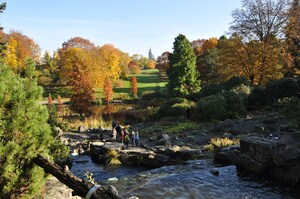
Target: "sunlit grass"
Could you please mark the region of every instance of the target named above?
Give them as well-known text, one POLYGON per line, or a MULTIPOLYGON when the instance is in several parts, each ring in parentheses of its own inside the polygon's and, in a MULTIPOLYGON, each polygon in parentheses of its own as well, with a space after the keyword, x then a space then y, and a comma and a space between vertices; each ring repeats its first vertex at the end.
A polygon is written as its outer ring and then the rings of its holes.
MULTIPOLYGON (((138 96, 140 96, 146 91, 155 91, 158 86, 160 90, 164 90, 167 82, 159 78, 157 69, 148 69, 146 70, 142 70, 141 73, 136 75, 138 83, 138 96)), ((130 97, 130 77, 133 75, 130 75, 127 79, 123 80, 123 87, 115 88, 113 89, 114 93, 113 97, 116 98, 125 98, 125 99, 130 97)), ((103 93, 102 89, 98 88, 95 89, 97 99, 98 98, 103 98, 103 93)))
POLYGON ((204 146, 204 150, 207 150, 213 152, 215 146, 219 148, 225 148, 225 147, 237 144, 239 144, 240 140, 238 139, 221 138, 215 137, 217 138, 211 138, 208 145, 204 146))
POLYGON ((150 126, 142 129, 143 134, 149 134, 162 133, 173 134, 177 134, 183 132, 189 132, 195 130, 199 130, 202 128, 201 124, 195 122, 187 121, 181 121, 183 122, 169 123, 157 123, 150 126))
POLYGON ((119 159, 118 158, 119 155, 117 151, 112 149, 111 148, 107 154, 108 158, 107 163, 108 166, 113 165, 120 165, 121 163, 119 159))

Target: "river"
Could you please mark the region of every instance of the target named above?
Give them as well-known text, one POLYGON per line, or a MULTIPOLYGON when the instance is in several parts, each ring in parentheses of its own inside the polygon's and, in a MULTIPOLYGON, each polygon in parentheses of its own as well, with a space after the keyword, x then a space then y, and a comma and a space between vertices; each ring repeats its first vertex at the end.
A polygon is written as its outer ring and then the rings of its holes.
POLYGON ((92 172, 96 181, 102 184, 110 184, 116 187, 120 194, 126 197, 134 195, 142 199, 183 199, 187 198, 194 199, 267 199, 293 199, 300 198, 300 191, 285 188, 269 180, 247 175, 237 171, 236 166, 229 166, 221 167, 210 160, 204 160, 190 161, 183 165, 167 166, 155 169, 147 170, 141 167, 126 167, 122 166, 115 169, 107 169, 102 165, 94 164, 88 155, 74 157, 74 163, 71 170, 77 176, 83 178, 86 171, 92 172), (219 176, 212 175, 210 169, 215 169, 219 171, 219 176))

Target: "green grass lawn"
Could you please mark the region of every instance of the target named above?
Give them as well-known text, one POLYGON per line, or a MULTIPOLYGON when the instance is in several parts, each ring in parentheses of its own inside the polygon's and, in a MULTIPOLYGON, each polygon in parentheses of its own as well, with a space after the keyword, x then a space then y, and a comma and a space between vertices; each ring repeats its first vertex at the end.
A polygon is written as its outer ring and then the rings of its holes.
MULTIPOLYGON (((162 80, 161 80, 158 75, 158 70, 156 69, 148 69, 146 70, 142 70, 140 74, 136 75, 138 83, 138 97, 140 97, 144 92, 149 91, 156 91, 159 87, 160 91, 164 91, 167 83, 166 79, 162 80)), ((46 101, 49 94, 50 93, 54 99, 59 95, 63 98, 70 98, 71 96, 71 90, 65 87, 50 87, 48 88, 44 88, 44 94, 43 96, 46 101)), ((116 88, 112 89, 114 90, 114 94, 113 98, 120 98, 127 99, 131 97, 130 84, 130 80, 131 76, 130 75, 127 79, 123 80, 123 87, 116 88)), ((97 99, 102 98, 104 98, 103 91, 101 88, 96 88, 95 91, 96 97, 97 99)))
MULTIPOLYGON (((156 69, 149 69, 145 70, 142 70, 140 74, 136 75, 138 83, 138 96, 140 97, 144 92, 149 91, 154 91, 159 88, 161 91, 165 90, 165 87, 167 83, 165 80, 161 80, 158 75, 158 70, 156 69)), ((123 80, 124 86, 119 88, 114 88, 114 98, 128 98, 131 96, 130 85, 130 75, 126 80, 123 80)), ((96 93, 96 97, 99 98, 104 98, 102 89, 97 88, 95 89, 96 93)))

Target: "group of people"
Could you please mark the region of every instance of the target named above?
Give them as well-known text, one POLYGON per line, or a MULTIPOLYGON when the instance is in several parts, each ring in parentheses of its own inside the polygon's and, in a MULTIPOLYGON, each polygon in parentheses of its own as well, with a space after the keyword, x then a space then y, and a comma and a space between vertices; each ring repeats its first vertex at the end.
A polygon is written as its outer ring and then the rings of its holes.
POLYGON ((132 131, 129 133, 127 129, 122 129, 120 125, 117 123, 113 122, 112 127, 112 133, 113 139, 118 141, 122 143, 128 148, 130 142, 132 145, 133 146, 139 146, 140 139, 138 131, 132 131))

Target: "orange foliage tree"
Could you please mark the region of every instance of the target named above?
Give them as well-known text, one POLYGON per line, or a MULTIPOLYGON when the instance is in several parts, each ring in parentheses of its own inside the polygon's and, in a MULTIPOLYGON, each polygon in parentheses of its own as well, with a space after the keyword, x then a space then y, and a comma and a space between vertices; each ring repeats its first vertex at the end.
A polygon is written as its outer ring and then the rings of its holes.
POLYGON ((15 31, 11 31, 9 34, 1 33, 3 38, 4 42, 7 43, 7 48, 4 53, 4 59, 6 63, 7 63, 13 68, 14 72, 20 73, 20 72, 24 71, 26 64, 26 59, 31 57, 34 61, 38 61, 40 55, 40 51, 41 51, 38 45, 30 38, 20 32, 15 31))
POLYGON ((93 73, 93 66, 90 59, 90 54, 82 49, 78 48, 70 48, 72 49, 67 49, 61 52, 61 63, 60 76, 72 90, 71 105, 71 109, 75 112, 82 114, 88 115, 91 113, 90 110, 91 103, 94 98, 94 93, 93 89, 95 82, 92 80, 96 73, 93 73))
POLYGON ((72 75, 79 77, 77 80, 77 78, 69 81, 69 86, 70 84, 73 92, 71 99, 71 107, 70 105, 71 110, 82 115, 90 116, 91 112, 91 108, 92 102, 94 99, 94 95, 93 86, 91 78, 92 77, 87 74, 83 73, 80 68, 81 67, 77 65, 72 72, 72 75))
POLYGON ((140 73, 141 70, 137 62, 135 61, 130 61, 128 65, 128 68, 131 74, 136 74, 140 73))
POLYGON ((111 81, 109 78, 106 78, 103 86, 103 90, 105 98, 105 99, 107 102, 108 104, 113 98, 113 89, 111 81))
POLYGON ((53 100, 51 94, 49 92, 48 101, 48 105, 52 105, 53 104, 53 100))
POLYGON ((205 51, 213 48, 217 46, 218 42, 218 39, 214 37, 210 38, 203 43, 202 48, 202 52, 206 52, 205 51))
POLYGON ((61 98, 61 97, 59 94, 57 97, 58 108, 58 112, 60 112, 62 109, 62 103, 63 105, 61 98))
POLYGON ((135 76, 132 76, 131 79, 130 84, 131 82, 131 93, 133 97, 137 97, 138 91, 138 86, 137 82, 138 84, 137 79, 135 76))

